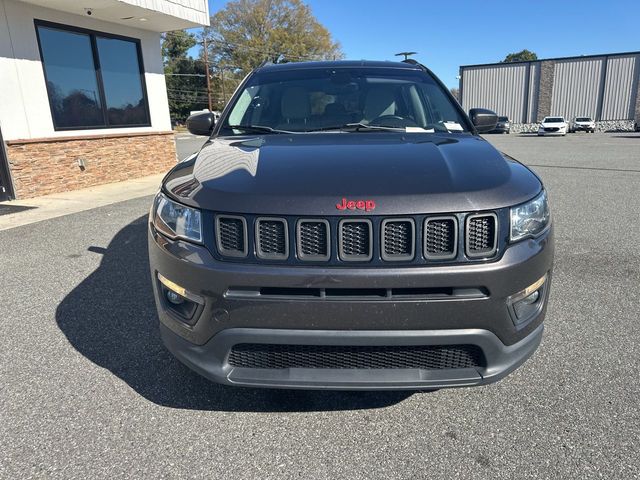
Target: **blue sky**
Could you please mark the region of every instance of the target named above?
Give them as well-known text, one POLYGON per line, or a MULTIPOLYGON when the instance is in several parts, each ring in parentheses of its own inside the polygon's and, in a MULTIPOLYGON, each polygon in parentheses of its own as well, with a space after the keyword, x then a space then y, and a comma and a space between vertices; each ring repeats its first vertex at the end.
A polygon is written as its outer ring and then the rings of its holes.
MULTIPOLYGON (((406 50, 418 51, 415 58, 429 67, 450 87, 457 86, 458 66, 467 64, 488 63, 502 60, 507 53, 519 51, 525 48, 536 52, 540 58, 582 55, 640 50, 640 0, 611 0, 604 2, 593 0, 549 0, 527 1, 507 0, 500 2, 462 0, 433 2, 413 0, 305 0, 317 18, 341 44, 347 59, 394 60, 394 53, 406 50)), ((219 0, 209 0, 211 14, 224 7, 225 1, 219 0)))

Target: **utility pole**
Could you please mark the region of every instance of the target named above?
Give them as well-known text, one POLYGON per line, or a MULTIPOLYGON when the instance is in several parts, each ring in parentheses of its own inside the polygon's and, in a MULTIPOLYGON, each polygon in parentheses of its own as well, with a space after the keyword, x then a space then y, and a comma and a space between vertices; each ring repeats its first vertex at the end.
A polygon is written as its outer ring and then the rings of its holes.
POLYGON ((410 51, 406 51, 404 52, 400 52, 395 54, 395 56, 404 56, 404 60, 407 60, 409 56, 417 54, 419 52, 410 51))
POLYGON ((221 79, 222 97, 223 101, 223 108, 225 104, 226 106, 226 95, 225 91, 224 72, 224 65, 221 65, 220 67, 221 79))
POLYGON ((209 67, 208 58, 208 51, 206 35, 203 40, 204 56, 204 62, 206 73, 206 81, 207 91, 208 105, 209 111, 213 111, 212 97, 211 90, 209 67))

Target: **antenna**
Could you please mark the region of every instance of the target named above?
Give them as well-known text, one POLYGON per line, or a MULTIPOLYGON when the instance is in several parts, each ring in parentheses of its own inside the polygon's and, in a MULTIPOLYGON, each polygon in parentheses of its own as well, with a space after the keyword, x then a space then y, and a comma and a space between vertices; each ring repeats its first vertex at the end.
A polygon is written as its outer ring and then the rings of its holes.
POLYGON ((406 51, 404 52, 400 52, 395 54, 395 56, 404 56, 404 60, 407 60, 409 57, 410 56, 417 54, 419 52, 410 51, 406 51))

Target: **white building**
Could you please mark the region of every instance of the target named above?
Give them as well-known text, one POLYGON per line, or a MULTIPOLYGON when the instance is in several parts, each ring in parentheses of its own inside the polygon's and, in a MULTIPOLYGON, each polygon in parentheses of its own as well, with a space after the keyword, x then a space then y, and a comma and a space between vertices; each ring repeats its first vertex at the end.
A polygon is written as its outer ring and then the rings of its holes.
POLYGON ((176 161, 160 47, 160 32, 209 25, 208 0, 0 0, 0 200, 17 197, 22 198, 147 175, 165 170, 176 161))

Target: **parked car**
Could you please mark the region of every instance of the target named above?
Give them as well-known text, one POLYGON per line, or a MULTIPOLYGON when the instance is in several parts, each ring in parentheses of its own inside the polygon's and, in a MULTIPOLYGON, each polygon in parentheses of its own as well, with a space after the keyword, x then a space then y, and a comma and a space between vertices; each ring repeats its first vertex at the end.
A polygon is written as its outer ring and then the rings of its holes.
POLYGON ((499 116, 497 121, 496 128, 490 133, 496 133, 509 134, 510 132, 510 120, 505 116, 499 116))
POLYGON ((560 135, 565 136, 569 128, 568 124, 563 117, 559 116, 550 116, 544 118, 538 129, 538 136, 555 135, 560 135))
POLYGON ((584 131, 587 133, 595 133, 595 121, 589 117, 575 117, 572 124, 570 127, 570 134, 578 131, 584 131))
POLYGON ((495 129, 497 114, 484 109, 472 109, 468 117, 440 80, 421 64, 337 61, 268 65, 258 68, 244 79, 217 123, 210 112, 191 116, 187 125, 193 135, 211 135, 200 151, 176 165, 166 176, 152 206, 148 227, 150 269, 163 342, 178 359, 203 376, 224 384, 257 387, 322 389, 427 389, 488 384, 505 377, 532 355, 540 342, 551 281, 554 244, 547 195, 540 178, 523 164, 499 152, 478 134, 495 129))

